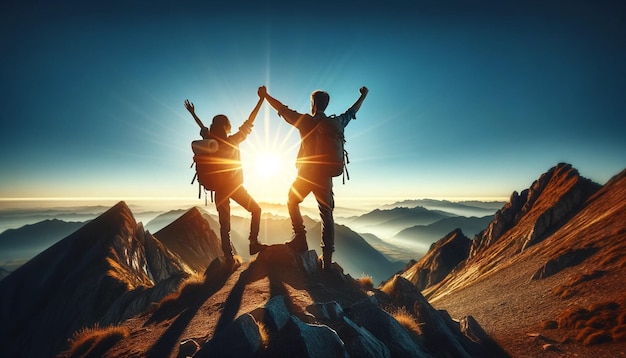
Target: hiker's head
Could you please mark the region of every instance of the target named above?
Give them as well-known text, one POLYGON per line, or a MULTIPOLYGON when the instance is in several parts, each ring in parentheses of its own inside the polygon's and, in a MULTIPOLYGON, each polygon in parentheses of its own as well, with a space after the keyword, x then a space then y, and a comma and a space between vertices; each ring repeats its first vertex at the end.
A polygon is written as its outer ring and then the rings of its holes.
POLYGON ((231 124, 228 118, 224 115, 220 114, 215 116, 212 121, 212 123, 210 127, 210 131, 212 135, 222 138, 226 138, 226 137, 231 131, 231 124))
POLYGON ((320 112, 324 112, 328 105, 330 98, 329 94, 327 92, 319 90, 315 90, 311 95, 311 110, 313 114, 320 112))

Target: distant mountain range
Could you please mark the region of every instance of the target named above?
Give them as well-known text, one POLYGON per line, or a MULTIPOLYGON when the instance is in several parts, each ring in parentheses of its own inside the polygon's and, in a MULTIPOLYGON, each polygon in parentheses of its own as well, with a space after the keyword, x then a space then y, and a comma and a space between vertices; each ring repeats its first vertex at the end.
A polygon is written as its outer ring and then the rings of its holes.
POLYGON ((453 217, 445 218, 428 225, 419 225, 408 228, 401 231, 392 238, 420 242, 425 246, 429 246, 449 233, 457 227, 466 235, 472 237, 479 233, 487 227, 493 219, 494 215, 489 215, 481 218, 473 217, 453 217))
POLYGON ((18 229, 10 229, 6 230, 0 234, 0 266, 20 265, 25 262, 63 238, 75 231, 82 226, 85 222, 67 222, 56 219, 48 219, 32 224, 26 225, 18 229))
MULTIPOLYGON (((338 246, 346 240, 369 248, 373 245, 382 250, 371 254, 372 262, 382 263, 370 265, 369 273, 349 264, 344 266, 351 273, 355 270, 372 276, 379 283, 409 260, 421 257, 430 245, 450 231, 458 227, 470 235, 483 229, 489 223, 487 218, 466 218, 442 211, 434 211, 421 207, 398 207, 386 210, 376 209, 363 215, 349 218, 337 219, 346 228, 338 230, 338 246), (349 238, 357 236, 364 242, 360 244, 349 238), (377 268, 388 267, 379 272, 377 268), (340 235, 346 235, 346 239, 342 239, 340 235), (385 256, 380 257, 379 252, 385 256)), ((84 223, 66 223, 60 220, 47 220, 32 226, 28 225, 18 229, 10 229, 0 235, 0 245, 6 250, 0 251, 0 267, 13 269, 64 237, 84 223)), ((272 244, 282 243, 291 239, 291 225, 288 218, 267 213, 263 213, 260 238, 272 244)), ((249 218, 234 215, 232 219, 232 242, 239 255, 246 260, 250 258, 247 252, 249 225, 249 218)), ((169 225, 187 212, 179 209, 162 213, 145 224, 145 229, 154 234, 169 225)), ((319 227, 313 231, 309 230, 319 226, 318 222, 305 215, 305 223, 310 232, 308 236, 310 248, 320 250, 319 227)), ((469 205, 433 200, 420 200, 415 202, 446 208, 467 208, 469 205)), ((211 214, 203 207, 196 207, 212 227, 218 227, 216 214, 211 214)), ((280 209, 282 205, 275 204, 269 208, 280 209)), ((351 257, 345 257, 348 263, 351 257)), ((493 205, 487 202, 486 206, 493 205)))
MULTIPOLYGON (((273 245, 252 259, 247 253, 248 218, 233 217, 233 244, 245 262, 233 265, 223 261, 214 218, 199 207, 167 216, 174 220, 151 235, 122 201, 74 231, 0 280, 0 356, 111 356, 299 356, 532 357, 555 353, 570 356, 617 356, 626 351, 625 327, 626 303, 626 169, 602 186, 581 176, 571 165, 560 163, 539 177, 529 188, 513 195, 472 239, 458 226, 433 243, 424 256, 407 264, 390 261, 367 241, 383 249, 387 243, 370 234, 364 237, 344 225, 338 225, 334 271, 322 272, 318 259, 320 224, 306 217, 310 251, 298 256, 281 242, 290 238, 290 220, 269 215, 264 218, 262 241, 273 245)), ((428 225, 460 223, 477 230, 479 218, 458 218, 449 216, 428 225)), ((382 225, 393 218, 389 211, 369 213, 382 225)), ((422 209, 398 211, 432 215, 433 211, 422 209)))

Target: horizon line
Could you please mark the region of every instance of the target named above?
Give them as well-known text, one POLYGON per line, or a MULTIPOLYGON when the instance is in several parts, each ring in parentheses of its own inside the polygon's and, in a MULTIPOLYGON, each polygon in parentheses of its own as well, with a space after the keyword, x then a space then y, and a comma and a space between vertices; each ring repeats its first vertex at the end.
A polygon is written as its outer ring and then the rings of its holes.
MULTIPOLYGON (((105 201, 190 201, 203 200, 195 198, 173 196, 157 197, 128 197, 124 198, 116 197, 82 197, 79 196, 75 197, 0 197, 0 202, 21 201, 96 201, 100 200, 105 201)), ((414 200, 435 200, 456 202, 469 201, 482 201, 486 202, 493 201, 508 201, 510 197, 494 196, 435 196, 413 197, 412 198, 391 196, 387 197, 376 197, 374 196, 364 197, 341 196, 338 200, 357 201, 387 201, 396 202, 414 200)), ((273 201, 266 200, 258 201, 265 203, 280 204, 287 199, 282 199, 273 201)))

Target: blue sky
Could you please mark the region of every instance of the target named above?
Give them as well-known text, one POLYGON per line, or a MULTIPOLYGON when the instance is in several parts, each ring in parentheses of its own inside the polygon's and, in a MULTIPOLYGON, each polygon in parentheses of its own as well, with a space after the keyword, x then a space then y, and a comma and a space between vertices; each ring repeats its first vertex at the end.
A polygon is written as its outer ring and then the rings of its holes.
MULTIPOLYGON (((439 198, 484 197, 508 198, 512 191, 527 189, 538 176, 559 162, 570 162, 584 176, 602 183, 626 167, 626 45, 626 15, 616 2, 554 1, 550 2, 454 1, 331 2, 317 9, 288 2, 227 3, 207 5, 186 1, 174 6, 162 1, 148 5, 135 1, 48 2, 10 1, 0 4, 0 120, 0 198, 49 197, 196 197, 197 187, 189 184, 192 178, 190 141, 198 138, 198 128, 182 105, 185 98, 194 102, 198 115, 208 124, 215 114, 226 114, 236 127, 244 121, 257 101, 256 88, 265 84, 272 95, 299 112, 309 112, 309 94, 315 89, 326 89, 332 97, 327 113, 341 113, 357 99, 359 86, 367 86, 371 90, 356 119, 346 129, 350 179, 345 186, 335 180, 337 198, 439 198)), ((293 164, 298 143, 298 135, 265 104, 258 116, 253 134, 241 145, 247 188, 257 200, 283 201, 294 175, 293 164), (279 157, 280 163, 274 174, 257 170, 256 157, 263 152, 279 157)))

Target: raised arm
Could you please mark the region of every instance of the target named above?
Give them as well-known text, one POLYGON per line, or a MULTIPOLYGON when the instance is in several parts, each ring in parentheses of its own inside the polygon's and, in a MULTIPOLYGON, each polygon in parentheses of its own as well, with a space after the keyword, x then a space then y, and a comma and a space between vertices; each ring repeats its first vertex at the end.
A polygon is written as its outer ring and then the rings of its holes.
POLYGON ((206 128, 207 128, 202 122, 199 117, 195 114, 195 109, 194 104, 187 99, 186 99, 184 103, 185 107, 190 113, 193 117, 196 122, 200 127, 201 129, 206 128))
POLYGON ((258 94, 261 98, 265 98, 270 105, 270 106, 274 108, 275 110, 280 112, 281 109, 285 107, 281 102, 273 97, 267 93, 267 90, 265 86, 261 86, 260 88, 259 86, 258 94))
POLYGON ((360 91, 360 96, 354 104, 350 107, 349 111, 353 111, 353 113, 356 113, 360 108, 362 103, 367 95, 369 91, 366 87, 361 87, 359 91, 360 91))
POLYGON ((255 107, 250 114, 248 119, 244 122, 247 123, 252 124, 254 121, 256 117, 263 102, 264 98, 259 94, 259 99, 255 107))

